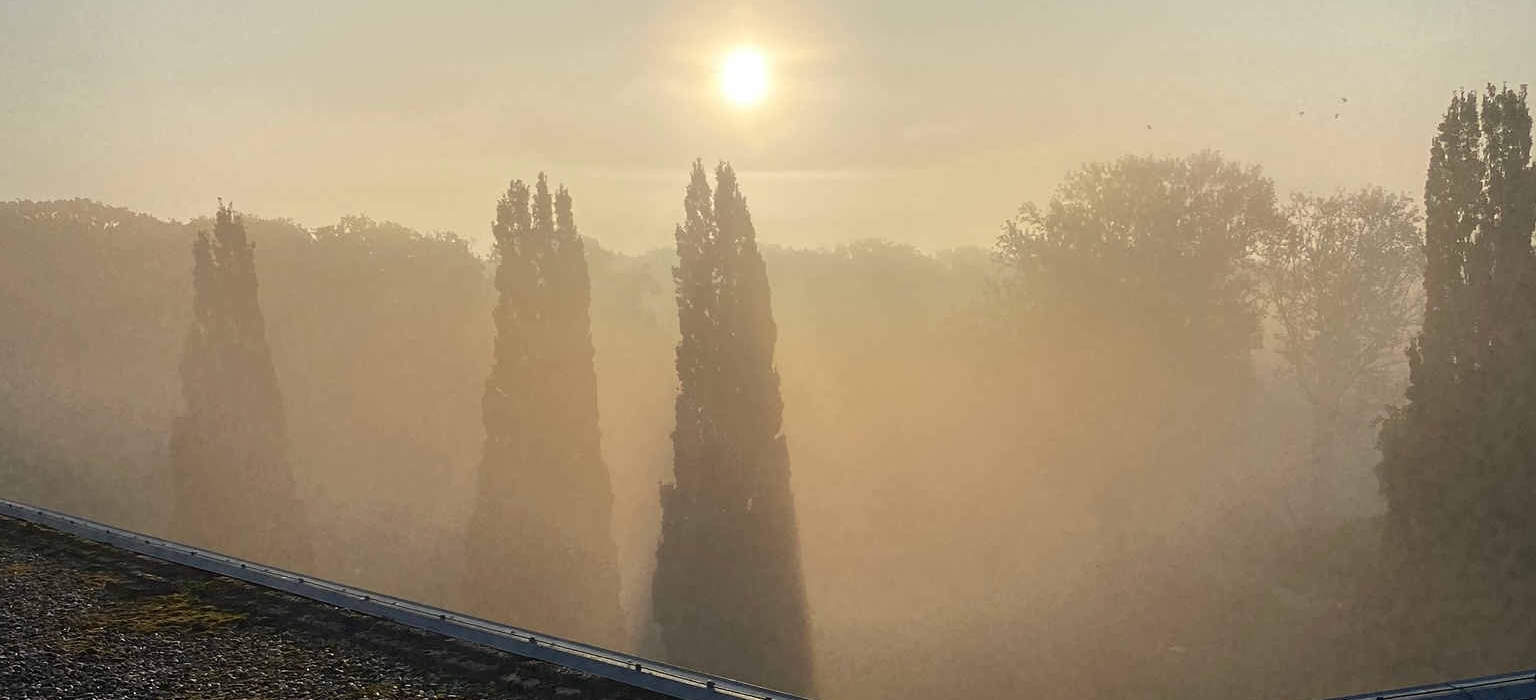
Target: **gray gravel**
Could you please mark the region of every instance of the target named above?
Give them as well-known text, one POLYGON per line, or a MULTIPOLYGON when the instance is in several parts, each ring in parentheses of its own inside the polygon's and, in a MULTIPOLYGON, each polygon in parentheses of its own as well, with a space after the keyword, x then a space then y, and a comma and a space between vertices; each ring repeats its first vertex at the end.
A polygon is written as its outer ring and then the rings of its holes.
POLYGON ((19 700, 66 698, 118 699, 277 700, 316 698, 442 699, 661 700, 664 696, 544 662, 454 640, 116 549, 0 516, 0 699, 19 700))

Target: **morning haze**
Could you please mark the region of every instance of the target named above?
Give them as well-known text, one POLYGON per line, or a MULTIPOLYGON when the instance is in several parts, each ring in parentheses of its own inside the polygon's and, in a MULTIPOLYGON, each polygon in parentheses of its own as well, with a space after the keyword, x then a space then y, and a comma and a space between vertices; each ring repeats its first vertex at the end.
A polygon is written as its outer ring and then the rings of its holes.
POLYGON ((1518 670, 1536 658, 1536 520, 1526 502, 1536 483, 1536 182, 1528 98, 1536 5, 1513 2, 841 2, 94 2, 0 2, 0 495, 419 601, 813 697, 857 700, 1037 696, 1299 700, 1518 670))
POLYGON ((1215 148, 1236 159, 1263 163, 1283 188, 1325 190, 1361 182, 1414 191, 1432 116, 1452 89, 1525 78, 1512 72, 1536 59, 1522 29, 1536 24, 1536 8, 1527 3, 1345 2, 930 2, 766 3, 648 2, 265 3, 8 1, 0 28, 0 83, 7 95, 0 191, 32 199, 86 196, 184 220, 204 213, 213 196, 238 192, 240 206, 319 225, 358 211, 425 229, 449 229, 489 245, 483 202, 507 174, 558 166, 568 186, 603 204, 585 214, 585 230, 615 250, 640 251, 669 243, 675 172, 698 154, 728 155, 741 173, 755 177, 754 210, 773 242, 799 246, 834 245, 874 234, 933 250, 992 241, 999 218, 1048 193, 1059 174, 1088 160, 1215 148), (712 78, 719 55, 741 42, 760 46, 772 68, 771 96, 751 111, 721 101, 712 78), (209 168, 204 150, 211 143, 227 150, 226 167, 209 168))

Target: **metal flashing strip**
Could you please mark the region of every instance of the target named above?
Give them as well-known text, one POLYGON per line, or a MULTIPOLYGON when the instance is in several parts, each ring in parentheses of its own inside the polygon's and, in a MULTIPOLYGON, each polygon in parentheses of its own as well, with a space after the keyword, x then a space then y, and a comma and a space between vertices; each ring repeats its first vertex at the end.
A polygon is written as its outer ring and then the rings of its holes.
POLYGON ((0 498, 0 515, 22 520, 144 555, 277 590, 363 614, 389 619, 404 625, 543 661, 684 700, 721 700, 728 697, 749 700, 801 700, 805 698, 738 681, 511 626, 312 577, 119 528, 64 513, 0 498))
POLYGON ((1434 698, 1460 698, 1468 700, 1536 700, 1536 671, 1524 671, 1515 673, 1510 673, 1368 693, 1362 693, 1331 699, 1340 700, 1428 700, 1434 698))

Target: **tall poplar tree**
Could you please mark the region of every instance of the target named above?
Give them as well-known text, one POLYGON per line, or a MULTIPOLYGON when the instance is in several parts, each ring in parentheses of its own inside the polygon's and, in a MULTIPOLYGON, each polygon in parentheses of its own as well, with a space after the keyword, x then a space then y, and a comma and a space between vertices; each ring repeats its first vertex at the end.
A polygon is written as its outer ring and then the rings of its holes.
POLYGON ((780 396, 779 377, 772 359, 776 337, 765 264, 758 250, 750 214, 729 164, 716 166, 716 189, 712 194, 703 165, 696 160, 685 199, 685 222, 675 229, 679 262, 674 272, 681 338, 675 355, 680 387, 675 406, 674 482, 661 487, 663 518, 653 591, 654 611, 669 658, 675 663, 797 693, 811 693, 813 676, 809 625, 780 396))
POLYGON ((296 492, 288 451, 285 415, 258 298, 253 242, 248 241, 241 218, 221 201, 212 235, 200 230, 193 239, 193 321, 186 338, 180 366, 185 411, 174 421, 169 449, 175 496, 172 517, 173 536, 260 562, 303 570, 313 564, 306 516, 296 492))
POLYGON ((486 440, 479 472, 479 490, 469 536, 469 598, 477 612, 511 624, 604 646, 626 646, 619 596, 617 557, 612 531, 612 489, 600 451, 596 381, 589 324, 590 284, 582 243, 574 223, 569 194, 563 187, 552 197, 542 173, 531 196, 524 182, 514 181, 499 202, 493 230, 499 262, 495 279, 500 298, 494 312, 495 356, 482 403, 486 440))
POLYGON ((1536 202, 1531 163, 1531 120, 1524 92, 1489 87, 1481 101, 1471 92, 1454 96, 1432 143, 1425 193, 1426 303, 1423 330, 1409 347, 1410 379, 1406 404, 1392 410, 1379 435, 1384 459, 1378 469, 1387 503, 1388 570, 1393 606, 1386 616, 1406 645, 1398 659, 1405 667, 1455 673, 1525 662, 1536 653, 1536 592, 1536 511, 1528 503, 1536 478, 1536 316, 1531 239, 1536 202))

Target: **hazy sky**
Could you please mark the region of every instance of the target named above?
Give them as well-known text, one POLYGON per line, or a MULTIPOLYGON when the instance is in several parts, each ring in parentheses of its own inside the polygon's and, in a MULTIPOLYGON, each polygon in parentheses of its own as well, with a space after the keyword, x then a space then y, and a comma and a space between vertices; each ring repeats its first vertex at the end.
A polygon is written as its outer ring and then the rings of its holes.
POLYGON ((540 168, 571 187, 582 232, 624 251, 670 244, 692 158, 735 163, 764 242, 816 246, 876 235, 933 248, 989 243, 1021 202, 1045 199, 1066 170, 1125 154, 1181 154, 1207 147, 1264 166, 1282 188, 1326 189, 1372 183, 1420 196, 1430 136, 1454 88, 1536 81, 1536 2, 1390 0, 1122 2, 941 1, 787 2, 566 0, 461 2, 0 0, 0 199, 88 197, 166 217, 186 218, 211 212, 219 195, 252 213, 320 225, 357 212, 423 229, 448 229, 484 241, 497 197, 512 177, 531 178, 540 168), (724 101, 714 75, 725 52, 741 43, 758 46, 771 66, 765 102, 747 110, 724 101))

